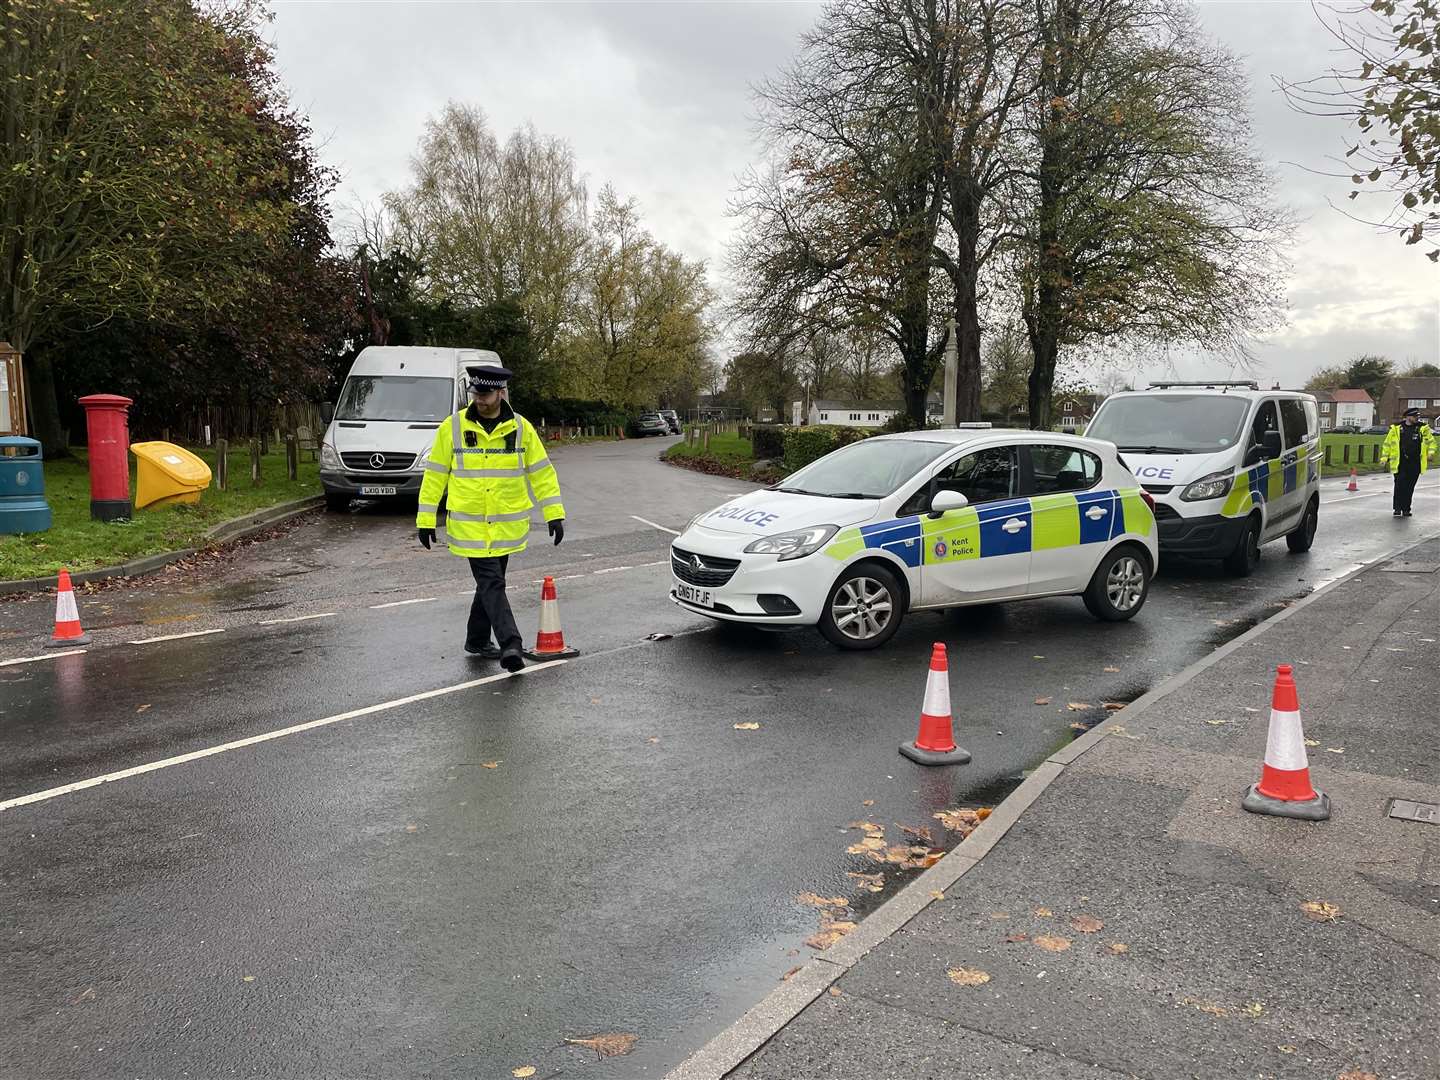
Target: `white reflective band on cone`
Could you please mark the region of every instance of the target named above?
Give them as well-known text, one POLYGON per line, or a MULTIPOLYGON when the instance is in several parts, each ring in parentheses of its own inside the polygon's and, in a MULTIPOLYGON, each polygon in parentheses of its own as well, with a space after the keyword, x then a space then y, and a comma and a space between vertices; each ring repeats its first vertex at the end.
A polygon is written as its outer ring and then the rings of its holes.
POLYGON ((558 611, 558 600, 543 600, 541 609, 539 623, 539 632, 544 633, 558 633, 561 629, 558 611))
POLYGON ((78 608, 73 592, 68 590, 58 594, 56 622, 78 622, 78 608))
POLYGON ((928 675, 926 690, 922 712, 926 716, 948 717, 951 715, 948 687, 948 673, 931 669, 928 675))
POLYGON ((1305 749, 1300 712, 1280 712, 1272 709, 1264 761, 1270 768, 1285 771, 1300 771, 1308 768, 1308 757, 1305 749))

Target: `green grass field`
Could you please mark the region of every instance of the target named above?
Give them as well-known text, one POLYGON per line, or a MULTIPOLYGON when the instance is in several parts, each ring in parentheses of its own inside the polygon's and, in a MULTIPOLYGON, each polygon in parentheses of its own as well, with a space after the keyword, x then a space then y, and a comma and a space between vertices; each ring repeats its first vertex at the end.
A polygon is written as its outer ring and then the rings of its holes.
MULTIPOLYGON (((262 458, 262 484, 252 487, 248 449, 228 452, 229 491, 218 491, 212 482, 197 505, 172 505, 136 510, 130 522, 103 523, 90 519, 88 461, 84 450, 75 450, 77 457, 44 462, 45 496, 53 512, 53 526, 44 533, 0 536, 0 581, 55 575, 61 566, 76 572, 118 564, 140 557, 199 545, 207 529, 257 510, 321 493, 318 465, 302 453, 297 481, 287 480, 283 450, 262 458)), ((202 449, 194 451, 214 469, 215 451, 202 449)), ((134 462, 131 458, 131 495, 135 491, 134 462)))
POLYGON ((725 464, 736 465, 745 464, 753 460, 753 449, 750 440, 731 434, 717 434, 711 436, 708 454, 698 442, 693 445, 683 442, 675 444, 666 453, 666 459, 685 458, 707 458, 725 464))
POLYGON ((1384 435, 1355 435, 1326 433, 1321 436, 1322 455, 1322 476, 1348 475, 1352 466, 1360 474, 1387 471, 1389 465, 1380 465, 1377 460, 1384 435))

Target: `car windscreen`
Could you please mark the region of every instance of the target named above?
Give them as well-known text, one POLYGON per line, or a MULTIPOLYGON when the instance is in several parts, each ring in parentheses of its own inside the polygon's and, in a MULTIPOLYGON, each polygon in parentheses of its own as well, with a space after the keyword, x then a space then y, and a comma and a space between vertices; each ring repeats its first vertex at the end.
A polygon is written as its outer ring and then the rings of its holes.
POLYGON ((1086 437, 1113 442, 1122 452, 1155 453, 1212 453, 1234 446, 1239 442, 1250 403, 1248 399, 1212 394, 1127 395, 1108 398, 1085 432, 1086 437))
POLYGON ((920 470, 953 448, 952 444, 930 441, 891 439, 871 439, 851 444, 827 455, 786 478, 778 489, 796 493, 849 498, 884 498, 908 481, 920 470))
POLYGON ((352 375, 346 381, 336 412, 336 420, 393 421, 419 422, 442 420, 453 411, 454 381, 446 378, 393 375, 352 375))

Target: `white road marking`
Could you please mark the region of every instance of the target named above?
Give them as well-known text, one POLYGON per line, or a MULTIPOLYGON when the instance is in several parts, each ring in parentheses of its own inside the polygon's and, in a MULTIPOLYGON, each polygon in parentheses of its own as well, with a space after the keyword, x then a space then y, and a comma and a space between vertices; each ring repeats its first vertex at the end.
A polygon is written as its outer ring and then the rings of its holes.
POLYGON ((635 515, 629 515, 631 518, 660 531, 677 536, 681 533, 677 531, 635 515))
POLYGON ((482 685, 563 665, 566 660, 558 660, 526 667, 517 673, 505 672, 413 695, 237 740, 181 755, 110 773, 0 802, 0 812, 17 807, 44 801, 81 790, 179 765, 352 719, 459 692, 482 685))
POLYGON ((86 652, 87 648, 77 648, 36 656, 11 659, 0 661, 0 667, 49 660, 60 657, 80 654, 86 652))
POLYGON ((169 641, 211 635, 225 632, 225 627, 191 632, 128 641, 127 644, 137 645, 169 641))
POLYGON ((335 617, 337 613, 333 612, 321 613, 260 621, 258 625, 273 625, 298 622, 329 617, 335 617))
POLYGON ((370 605, 370 610, 378 610, 435 601, 437 597, 423 597, 374 605, 370 605))

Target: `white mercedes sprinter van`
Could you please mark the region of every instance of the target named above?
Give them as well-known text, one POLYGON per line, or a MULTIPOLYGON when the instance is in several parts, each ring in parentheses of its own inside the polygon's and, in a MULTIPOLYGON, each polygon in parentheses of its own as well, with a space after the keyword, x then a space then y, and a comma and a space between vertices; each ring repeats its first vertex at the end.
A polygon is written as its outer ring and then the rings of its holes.
POLYGON ((1162 561, 1168 555, 1221 560, 1231 573, 1247 577, 1259 562, 1261 545, 1284 536, 1291 552, 1309 551, 1317 528, 1321 453, 1316 399, 1310 394, 1282 390, 1261 391, 1255 382, 1214 382, 1198 383, 1154 383, 1146 390, 1118 392, 1104 401, 1084 435, 1113 443, 1144 489, 1154 497, 1162 561))
POLYGON ((432 443, 437 426, 467 401, 466 382, 469 368, 500 364, 499 355, 485 350, 402 346, 370 346, 359 352, 344 383, 338 403, 321 407, 327 428, 320 446, 320 472, 328 510, 344 511, 353 498, 414 499, 420 494, 424 458, 432 443))

